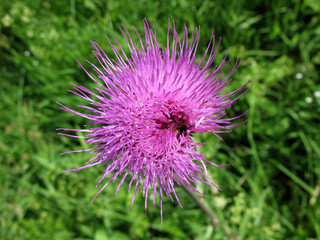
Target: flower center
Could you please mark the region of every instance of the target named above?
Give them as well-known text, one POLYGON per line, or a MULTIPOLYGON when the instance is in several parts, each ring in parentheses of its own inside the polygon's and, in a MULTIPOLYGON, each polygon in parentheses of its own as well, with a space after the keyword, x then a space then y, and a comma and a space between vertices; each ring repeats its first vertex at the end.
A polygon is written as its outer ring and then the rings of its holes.
POLYGON ((187 130, 191 128, 190 120, 188 115, 181 111, 177 112, 174 112, 169 114, 164 114, 165 118, 165 119, 160 120, 156 120, 156 123, 160 126, 156 128, 164 130, 169 130, 169 129, 173 131, 177 137, 188 134, 187 131, 187 130))

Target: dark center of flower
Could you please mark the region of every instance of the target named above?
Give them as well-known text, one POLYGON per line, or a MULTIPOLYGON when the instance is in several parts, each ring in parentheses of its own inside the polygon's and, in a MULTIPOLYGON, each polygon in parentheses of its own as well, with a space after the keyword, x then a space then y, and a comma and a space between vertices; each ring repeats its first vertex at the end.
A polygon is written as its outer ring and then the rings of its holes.
POLYGON ((191 125, 189 120, 189 116, 185 114, 186 113, 179 111, 181 112, 170 113, 168 117, 168 115, 165 115, 166 117, 165 121, 157 120, 155 122, 161 126, 157 127, 158 129, 167 130, 169 129, 173 131, 178 138, 181 134, 186 135, 187 131, 187 130, 191 128, 191 125))

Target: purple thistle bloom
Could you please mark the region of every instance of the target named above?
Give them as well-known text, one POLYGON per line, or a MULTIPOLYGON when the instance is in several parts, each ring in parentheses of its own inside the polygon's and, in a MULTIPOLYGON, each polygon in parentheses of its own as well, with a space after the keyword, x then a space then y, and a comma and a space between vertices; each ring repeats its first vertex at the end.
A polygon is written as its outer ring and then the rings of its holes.
MULTIPOLYGON (((129 191, 135 181, 134 192, 131 208, 139 186, 145 198, 145 208, 147 212, 147 203, 149 188, 153 191, 153 203, 155 206, 155 196, 159 191, 161 217, 162 221, 162 206, 163 192, 173 200, 173 195, 181 207, 180 202, 174 187, 183 183, 189 191, 195 191, 202 195, 193 185, 198 182, 212 185, 219 189, 205 174, 206 170, 205 162, 220 168, 222 167, 207 160, 202 153, 196 150, 196 145, 206 144, 193 142, 191 133, 199 133, 210 132, 217 136, 217 133, 231 132, 230 128, 243 124, 230 125, 230 121, 243 116, 246 112, 234 118, 222 118, 226 115, 225 110, 230 107, 237 99, 245 93, 244 89, 250 81, 246 84, 233 92, 224 94, 224 88, 231 81, 230 77, 237 69, 241 62, 237 60, 232 70, 226 76, 222 73, 231 60, 226 61, 228 53, 218 66, 212 66, 221 38, 216 46, 213 31, 206 51, 200 62, 195 61, 200 35, 200 26, 189 36, 185 25, 183 39, 179 38, 173 22, 173 39, 169 37, 170 21, 168 28, 166 48, 160 48, 156 38, 156 23, 153 30, 149 26, 147 20, 144 20, 145 40, 140 37, 137 30, 133 27, 140 41, 137 45, 133 41, 127 29, 123 26, 125 33, 120 27, 131 56, 127 56, 115 38, 116 46, 107 38, 117 60, 111 60, 96 42, 90 41, 95 49, 92 51, 99 63, 99 68, 89 61, 101 82, 91 75, 82 67, 87 74, 98 86, 95 93, 82 86, 73 85, 75 90, 71 92, 89 101, 93 107, 85 106, 79 107, 92 111, 92 115, 75 111, 59 103, 62 109, 78 115, 88 119, 93 126, 87 129, 68 129, 62 128, 57 130, 86 132, 86 142, 94 145, 91 149, 72 151, 65 153, 88 151, 96 154, 82 167, 67 171, 77 171, 100 164, 106 168, 97 185, 106 177, 112 175, 93 199, 94 200, 110 181, 114 181, 121 175, 121 180, 117 189, 117 193, 126 178, 130 178, 129 191)), ((72 135, 59 133, 71 137, 80 137, 72 135)))

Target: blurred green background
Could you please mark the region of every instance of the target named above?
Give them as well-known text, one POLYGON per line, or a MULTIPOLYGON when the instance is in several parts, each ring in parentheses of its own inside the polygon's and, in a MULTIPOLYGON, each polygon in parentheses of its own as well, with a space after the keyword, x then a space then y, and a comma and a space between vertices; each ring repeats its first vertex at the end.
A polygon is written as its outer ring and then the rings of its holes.
POLYGON ((320 83, 319 78, 320 56, 320 0, 215 1, 203 0, 128 1, 78 0, 56 1, 2 0, 0 4, 0 221, 0 239, 198 239, 320 239, 320 196, 320 135, 320 83), (230 46, 232 62, 238 55, 243 61, 228 89, 235 89, 252 78, 254 86, 249 92, 235 103, 229 114, 233 116, 249 109, 248 122, 228 134, 221 134, 225 141, 221 141, 210 134, 195 135, 196 140, 209 143, 199 149, 203 152, 214 152, 208 158, 218 164, 231 163, 229 167, 219 169, 209 166, 209 176, 223 190, 219 192, 212 188, 201 184, 197 188, 208 196, 204 200, 218 219, 217 227, 213 228, 208 218, 182 188, 177 190, 183 209, 165 197, 164 202, 164 225, 160 224, 159 203, 154 209, 150 201, 147 217, 144 213, 144 199, 138 193, 133 208, 129 210, 132 194, 127 191, 128 182, 124 184, 116 197, 115 192, 118 180, 106 188, 91 206, 90 202, 98 190, 95 185, 104 169, 92 168, 77 172, 61 173, 64 170, 81 166, 91 157, 84 153, 60 156, 59 153, 88 147, 81 141, 57 135, 55 129, 59 127, 77 128, 86 123, 84 119, 60 110, 56 100, 72 108, 85 102, 66 91, 71 88, 70 81, 93 89, 94 85, 77 64, 77 58, 89 69, 84 59, 97 63, 92 54, 90 40, 98 42, 110 56, 114 56, 104 35, 113 36, 125 47, 119 28, 124 23, 132 34, 132 23, 143 34, 143 17, 151 23, 157 20, 158 42, 165 44, 168 18, 175 20, 178 33, 182 33, 185 22, 190 32, 201 24, 201 35, 198 54, 198 60, 204 52, 213 28, 217 36, 223 36, 217 59, 221 59, 230 46))

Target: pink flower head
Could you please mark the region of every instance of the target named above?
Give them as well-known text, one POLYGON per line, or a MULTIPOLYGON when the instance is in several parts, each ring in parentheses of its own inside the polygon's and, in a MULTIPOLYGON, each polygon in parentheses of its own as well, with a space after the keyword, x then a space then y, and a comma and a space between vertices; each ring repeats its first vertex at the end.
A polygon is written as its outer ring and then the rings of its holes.
MULTIPOLYGON (((156 37, 156 23, 153 29, 149 27, 147 20, 144 21, 145 36, 143 40, 133 26, 140 41, 135 44, 126 28, 120 29, 127 44, 128 56, 115 38, 115 46, 107 39, 115 55, 115 60, 110 58, 96 42, 91 42, 94 48, 93 53, 99 62, 99 66, 90 63, 97 76, 91 76, 83 66, 82 68, 97 85, 95 93, 82 86, 77 86, 73 84, 75 91, 69 91, 88 101, 92 107, 86 106, 79 106, 85 109, 90 110, 93 114, 86 114, 75 111, 59 103, 62 109, 81 116, 90 120, 91 128, 83 129, 57 129, 68 131, 78 131, 86 133, 86 143, 92 144, 92 148, 84 150, 72 151, 77 152, 88 151, 96 154, 82 167, 67 171, 76 171, 97 165, 105 166, 105 171, 97 185, 101 183, 104 178, 109 178, 94 198, 107 186, 109 182, 121 177, 117 192, 125 179, 129 178, 129 192, 134 182, 134 193, 131 208, 139 186, 145 198, 145 208, 147 212, 147 200, 151 189, 153 197, 153 202, 155 206, 155 196, 159 191, 161 216, 162 220, 162 206, 163 192, 172 199, 176 199, 180 206, 180 202, 174 186, 184 184, 189 191, 195 191, 201 194, 193 185, 199 181, 219 188, 209 180, 206 174, 205 162, 218 167, 222 167, 207 160, 202 153, 196 150, 196 146, 205 143, 195 143, 192 139, 192 133, 210 132, 217 136, 217 133, 231 132, 230 128, 243 124, 230 125, 230 121, 243 116, 245 113, 233 118, 224 118, 226 109, 231 107, 234 102, 245 93, 244 89, 250 81, 238 89, 230 93, 224 93, 224 88, 231 81, 230 77, 237 69, 241 62, 237 59, 233 68, 227 75, 222 74, 230 60, 226 61, 227 55, 219 65, 212 66, 220 41, 215 47, 215 38, 213 31, 205 53, 200 61, 196 61, 196 52, 200 36, 200 26, 189 36, 185 25, 183 39, 179 38, 173 22, 173 36, 171 40, 169 35, 170 21, 167 36, 167 45, 164 49, 159 47, 156 37)), ((61 134, 72 137, 79 137, 73 135, 61 134)))

